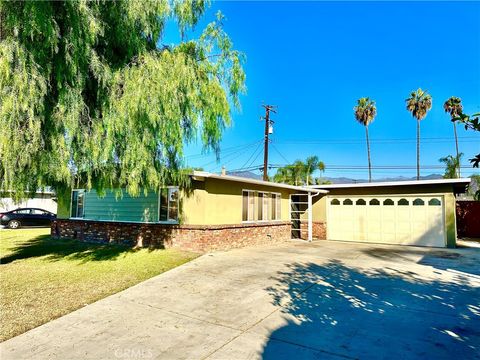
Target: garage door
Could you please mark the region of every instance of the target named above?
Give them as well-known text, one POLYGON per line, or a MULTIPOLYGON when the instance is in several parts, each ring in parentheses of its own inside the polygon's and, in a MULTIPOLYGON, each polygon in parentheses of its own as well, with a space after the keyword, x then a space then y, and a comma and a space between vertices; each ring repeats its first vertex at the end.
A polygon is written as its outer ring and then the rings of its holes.
POLYGON ((442 196, 329 196, 327 200, 328 215, 327 222, 327 237, 331 240, 336 240, 408 245, 445 247, 446 242, 445 231, 444 200, 442 196))

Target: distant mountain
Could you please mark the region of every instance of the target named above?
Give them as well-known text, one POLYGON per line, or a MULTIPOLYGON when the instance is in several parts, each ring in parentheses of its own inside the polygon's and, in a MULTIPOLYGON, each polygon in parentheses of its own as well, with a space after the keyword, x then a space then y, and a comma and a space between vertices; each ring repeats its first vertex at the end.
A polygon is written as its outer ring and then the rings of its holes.
MULTIPOLYGON (((355 179, 344 177, 324 177, 321 179, 327 180, 335 184, 363 183, 369 181, 366 179, 355 179)), ((386 182, 405 181, 409 181, 416 180, 416 177, 410 177, 398 176, 396 177, 388 177, 376 179, 373 179, 372 182, 386 182)), ((426 180, 443 179, 443 176, 439 174, 431 174, 429 175, 420 177, 420 180, 426 180)))
MULTIPOLYGON (((322 177, 323 180, 327 180, 334 184, 365 183, 369 181, 366 179, 356 179, 345 177, 322 177)), ((262 180, 262 174, 257 174, 251 171, 234 171, 232 172, 227 172, 228 175, 241 177, 259 180, 262 180)), ((395 177, 388 177, 376 179, 372 180, 372 182, 386 182, 405 181, 409 181, 416 180, 416 177, 411 177, 397 176, 395 177)), ((421 180, 426 180, 443 179, 443 176, 439 174, 432 174, 420 177, 421 180)))
POLYGON ((234 171, 230 172, 227 171, 227 175, 241 177, 253 179, 258 180, 262 180, 263 178, 263 176, 259 174, 256 174, 250 171, 242 171, 238 172, 234 171))

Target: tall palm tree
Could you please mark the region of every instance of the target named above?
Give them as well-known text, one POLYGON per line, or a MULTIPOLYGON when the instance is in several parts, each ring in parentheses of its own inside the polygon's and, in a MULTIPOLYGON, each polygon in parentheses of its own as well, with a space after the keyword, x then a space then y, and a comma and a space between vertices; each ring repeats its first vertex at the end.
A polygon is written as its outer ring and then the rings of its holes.
POLYGON ((305 164, 305 181, 307 186, 312 183, 312 185, 314 181, 312 177, 313 173, 317 170, 321 171, 321 172, 325 170, 325 164, 321 161, 319 160, 318 156, 311 156, 306 159, 305 164))
POLYGON ((430 95, 425 91, 420 88, 411 93, 409 98, 406 99, 406 109, 411 112, 413 117, 417 120, 417 180, 421 179, 420 178, 420 121, 425 118, 428 112, 432 106, 432 99, 430 95))
POLYGON ((461 165, 459 156, 458 141, 456 126, 456 121, 453 120, 461 115, 463 112, 463 107, 460 98, 452 96, 444 102, 444 108, 445 112, 450 114, 453 125, 456 149, 456 155, 458 159, 457 163, 458 165, 457 173, 459 178, 461 177, 460 170, 461 165))
POLYGON ((371 165, 370 146, 369 141, 368 126, 374 119, 376 115, 376 107, 374 101, 367 97, 364 97, 357 100, 357 104, 354 108, 354 113, 356 120, 360 123, 365 126, 366 133, 367 153, 368 157, 369 177, 369 182, 373 181, 372 180, 371 171, 371 165))

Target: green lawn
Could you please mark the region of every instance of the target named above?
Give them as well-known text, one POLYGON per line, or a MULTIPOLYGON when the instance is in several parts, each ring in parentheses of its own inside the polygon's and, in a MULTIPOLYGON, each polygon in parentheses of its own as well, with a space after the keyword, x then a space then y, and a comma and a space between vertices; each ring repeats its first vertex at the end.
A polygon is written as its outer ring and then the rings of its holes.
POLYGON ((88 304, 187 262, 199 255, 174 249, 163 250, 133 249, 122 246, 88 244, 70 240, 54 240, 49 235, 49 229, 23 229, 19 230, 0 230, 0 325, 0 342, 8 339, 88 304))

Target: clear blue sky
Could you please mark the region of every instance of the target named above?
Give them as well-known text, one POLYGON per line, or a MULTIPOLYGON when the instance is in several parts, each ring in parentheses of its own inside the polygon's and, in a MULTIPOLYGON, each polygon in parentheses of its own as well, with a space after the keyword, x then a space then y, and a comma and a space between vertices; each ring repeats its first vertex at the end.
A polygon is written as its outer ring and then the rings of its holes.
MULTIPOLYGON (((246 53, 247 94, 241 98, 242 111, 234 113, 234 125, 225 131, 220 162, 216 163, 213 155, 195 156, 201 152, 201 146, 188 146, 187 159, 190 166, 201 166, 210 171, 219 171, 223 163, 228 170, 263 163, 263 153, 252 157, 257 145, 243 146, 262 140, 264 124, 258 120, 263 113, 262 102, 278 105, 269 163, 282 164, 317 154, 328 166, 324 176, 346 176, 358 179, 367 177, 367 170, 329 170, 328 165, 367 166, 364 127, 355 121, 352 110, 357 98, 368 96, 376 101, 378 114, 370 129, 373 170, 374 178, 399 175, 414 176, 416 170, 375 170, 375 166, 416 164, 416 122, 405 109, 405 99, 411 91, 421 87, 433 96, 433 107, 421 125, 421 165, 440 165, 438 158, 454 153, 453 127, 442 107, 448 96, 461 96, 466 113, 480 112, 480 3, 476 2, 299 2, 214 2, 199 28, 213 19, 215 11, 220 10, 226 15, 225 28, 236 48, 246 53)), ((480 151, 480 134, 464 130, 459 125, 460 151, 465 153, 463 165, 468 165, 468 159, 480 151)), ((443 173, 442 169, 424 169, 421 174, 443 173)), ((174 37, 169 26, 165 42, 174 37)), ((463 169, 463 174, 468 175, 479 171, 463 169)))

